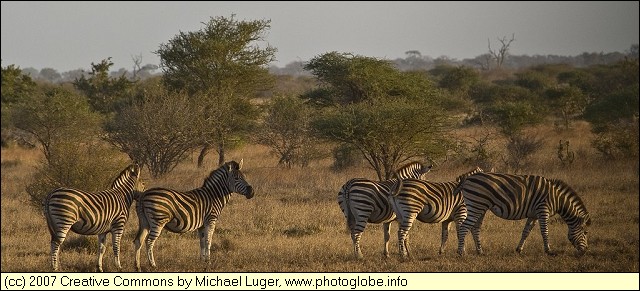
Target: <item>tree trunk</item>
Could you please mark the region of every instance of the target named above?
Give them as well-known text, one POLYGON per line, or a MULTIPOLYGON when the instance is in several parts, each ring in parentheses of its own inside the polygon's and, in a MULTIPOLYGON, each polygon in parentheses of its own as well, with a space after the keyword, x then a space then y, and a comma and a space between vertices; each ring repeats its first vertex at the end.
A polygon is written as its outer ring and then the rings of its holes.
POLYGON ((209 147, 210 146, 206 145, 201 149, 199 156, 198 155, 197 167, 200 168, 203 166, 204 159, 209 149, 209 147))
POLYGON ((219 159, 218 164, 221 165, 225 163, 225 154, 224 141, 220 141, 218 145, 218 147, 219 159))

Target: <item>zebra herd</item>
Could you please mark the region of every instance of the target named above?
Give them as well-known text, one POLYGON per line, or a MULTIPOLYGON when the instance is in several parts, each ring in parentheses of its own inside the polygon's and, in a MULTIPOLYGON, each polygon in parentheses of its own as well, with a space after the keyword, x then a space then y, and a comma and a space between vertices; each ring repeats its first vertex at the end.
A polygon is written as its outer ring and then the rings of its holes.
MULTIPOLYGON (((582 255, 587 249, 587 227, 591 221, 585 206, 574 190, 562 181, 549 179, 540 176, 487 173, 478 167, 449 182, 430 182, 426 177, 431 167, 414 161, 395 171, 393 180, 375 181, 359 178, 350 179, 339 190, 337 200, 350 232, 355 256, 359 259, 363 257, 360 245, 361 238, 367 223, 383 224, 384 238, 383 255, 389 257, 390 222, 399 221, 398 247, 401 258, 409 258, 408 233, 416 219, 425 223, 442 223, 440 254, 444 252, 451 221, 455 223, 458 240, 458 255, 463 256, 465 235, 471 230, 478 254, 482 254, 480 232, 483 219, 488 209, 500 218, 514 220, 527 219, 517 251, 521 252, 525 241, 537 220, 542 234, 545 253, 555 255, 550 249, 548 237, 548 223, 551 216, 558 214, 569 226, 568 239, 582 255)), ((129 208, 135 199, 139 226, 134 242, 136 271, 140 271, 140 251, 144 240, 150 265, 156 267, 152 250, 163 229, 178 234, 198 230, 201 260, 209 261, 211 241, 217 219, 233 192, 251 199, 254 195, 253 189, 241 171, 243 160, 227 162, 209 174, 201 187, 184 192, 160 187, 146 189, 140 178, 140 166, 133 164, 124 169, 113 182, 110 189, 94 193, 70 188, 59 188, 49 193, 42 203, 51 239, 51 266, 54 271, 60 270, 58 260, 60 248, 69 230, 82 235, 98 235, 98 252, 97 271, 103 271, 102 259, 105 249, 106 234, 111 233, 116 267, 121 270, 119 255, 120 242, 129 213, 129 208)))

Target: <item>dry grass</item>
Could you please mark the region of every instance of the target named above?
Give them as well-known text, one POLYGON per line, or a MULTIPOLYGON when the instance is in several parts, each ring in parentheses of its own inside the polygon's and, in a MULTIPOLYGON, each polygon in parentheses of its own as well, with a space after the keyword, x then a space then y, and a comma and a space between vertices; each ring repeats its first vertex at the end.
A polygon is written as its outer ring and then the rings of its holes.
MULTIPOLYGON (((368 225, 362 240, 364 260, 357 260, 353 257, 351 242, 342 214, 336 202, 336 193, 344 182, 353 177, 374 178, 374 173, 364 167, 341 172, 330 171, 331 160, 314 161, 308 168, 283 169, 276 167, 277 160, 263 146, 251 145, 229 152, 228 159, 243 159, 247 179, 254 187, 257 196, 249 200, 235 194, 219 218, 212 246, 212 262, 208 265, 199 261, 199 244, 195 233, 179 234, 163 232, 156 244, 155 251, 158 268, 153 271, 172 272, 639 272, 638 185, 638 161, 601 161, 590 147, 588 125, 579 122, 572 131, 559 133, 547 128, 536 129, 537 133, 546 143, 534 158, 534 166, 528 173, 563 179, 580 194, 592 214, 593 224, 589 230, 589 250, 584 257, 574 257, 575 250, 566 238, 568 228, 556 216, 550 224, 550 240, 552 248, 560 254, 555 258, 543 254, 542 240, 538 228, 530 235, 522 256, 514 252, 525 221, 507 221, 488 215, 483 226, 483 245, 487 255, 474 255, 471 239, 467 241, 467 256, 460 258, 456 256, 456 237, 452 228, 445 255, 437 255, 440 239, 440 225, 416 223, 410 232, 409 241, 413 259, 407 263, 397 257, 396 236, 397 224, 392 224, 391 259, 382 257, 382 230, 380 225, 368 225), (569 167, 562 167, 556 157, 555 148, 560 138, 569 140, 577 156, 575 163, 569 167)), ((49 272, 49 236, 45 221, 40 211, 29 206, 24 188, 41 156, 37 151, 11 147, 2 151, 2 272, 49 272)), ((96 238, 71 234, 65 242, 60 257, 62 270, 69 272, 91 272, 95 270, 96 238)), ((143 176, 148 187, 159 186, 185 190, 201 186, 209 171, 213 170, 217 156, 210 155, 204 168, 195 168, 196 152, 191 159, 181 164, 168 176, 153 181, 147 173, 143 176)), ((124 271, 133 271, 133 241, 138 222, 133 212, 128 222, 121 248, 124 271)), ((432 181, 449 181, 472 167, 449 161, 438 166, 430 173, 432 181)), ((106 272, 116 271, 109 237, 104 266, 106 272)), ((469 136, 481 131, 475 128, 456 131, 458 136, 469 136)), ((142 271, 152 271, 143 256, 142 271)))

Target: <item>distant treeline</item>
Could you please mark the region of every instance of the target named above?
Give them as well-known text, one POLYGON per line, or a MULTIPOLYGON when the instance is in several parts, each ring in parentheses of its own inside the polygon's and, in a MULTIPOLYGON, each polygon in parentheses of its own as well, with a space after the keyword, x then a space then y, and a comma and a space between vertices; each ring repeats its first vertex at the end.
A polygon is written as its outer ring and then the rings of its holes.
MULTIPOLYGON (((508 55, 505 59, 503 67, 509 69, 519 69, 548 64, 566 64, 578 68, 583 68, 595 65, 605 65, 615 63, 627 57, 632 58, 638 58, 638 44, 633 44, 627 52, 613 52, 607 53, 585 52, 579 55, 573 56, 547 55, 508 55)), ((440 65, 464 66, 484 70, 488 70, 495 66, 493 58, 489 53, 461 60, 453 59, 446 56, 435 58, 424 56, 417 50, 405 51, 405 58, 398 58, 392 61, 395 67, 401 71, 425 71, 433 69, 440 65)), ((56 83, 73 82, 82 76, 89 77, 89 72, 81 68, 61 73, 52 68, 44 68, 39 70, 30 67, 22 69, 23 74, 27 75, 34 79, 56 83)), ((150 64, 140 66, 139 59, 134 59, 134 70, 121 69, 110 73, 111 77, 117 77, 124 76, 131 80, 136 79, 143 80, 156 75, 162 74, 158 65, 150 64)), ((294 61, 282 67, 271 65, 268 70, 274 75, 310 76, 313 74, 304 69, 305 61, 294 61)))

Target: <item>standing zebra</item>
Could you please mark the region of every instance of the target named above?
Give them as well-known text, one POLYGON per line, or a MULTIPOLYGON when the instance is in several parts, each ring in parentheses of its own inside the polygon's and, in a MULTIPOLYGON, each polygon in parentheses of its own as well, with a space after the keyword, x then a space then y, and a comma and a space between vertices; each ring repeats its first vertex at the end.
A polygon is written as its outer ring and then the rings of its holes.
POLYGON ((136 208, 139 220, 139 229, 134 243, 136 252, 135 257, 135 266, 137 271, 141 271, 139 258, 142 241, 146 239, 147 257, 152 267, 156 267, 153 252, 153 247, 163 228, 175 233, 186 233, 197 229, 200 240, 200 250, 201 258, 209 262, 211 241, 217 219, 225 205, 229 200, 232 192, 244 195, 248 200, 254 196, 253 189, 245 179, 244 175, 241 171, 243 160, 238 163, 231 160, 209 174, 201 187, 185 192, 180 192, 175 190, 163 188, 150 188, 140 195, 136 208))
MULTIPOLYGON (((338 194, 337 199, 339 205, 344 215, 351 233, 355 256, 359 259, 363 257, 360 246, 360 240, 367 223, 382 223, 384 235, 384 249, 383 253, 387 258, 389 255, 388 247, 390 234, 390 224, 395 218, 395 214, 388 201, 390 187, 398 180, 394 179, 385 181, 374 181, 362 178, 356 178, 350 180, 342 186, 338 194)), ((400 168, 397 172, 397 176, 401 178, 421 178, 425 174, 429 172, 432 166, 425 166, 418 162, 412 162, 400 168)))
MULTIPOLYGON (((525 241, 538 219, 543 240, 545 253, 552 256, 556 255, 550 249, 548 238, 548 224, 549 218, 557 213, 568 225, 568 239, 581 254, 585 254, 587 247, 587 235, 586 226, 590 225, 590 216, 583 202, 574 190, 562 181, 549 179, 539 176, 496 173, 480 173, 468 177, 456 191, 461 191, 468 209, 468 216, 459 230, 458 237, 458 255, 464 255, 464 239, 469 229, 475 229, 479 233, 485 213, 489 210, 499 217, 511 220, 527 219, 520 241, 516 249, 517 253, 521 252, 525 241)), ((477 252, 482 254, 481 246, 477 252)))
POLYGON ((406 258, 410 256, 407 239, 409 230, 416 219, 425 223, 442 223, 440 254, 443 254, 448 235, 450 222, 456 220, 456 230, 460 227, 467 215, 467 210, 465 206, 464 199, 458 195, 454 195, 454 191, 459 184, 466 176, 484 171, 477 166, 476 168, 458 177, 456 181, 442 182, 432 182, 415 179, 411 179, 401 180, 395 184, 391 192, 390 202, 397 216, 399 222, 398 239, 399 253, 402 258, 406 258))
POLYGON ((60 248, 69 230, 82 235, 98 235, 98 255, 97 270, 103 272, 102 259, 106 249, 105 243, 107 233, 111 232, 116 267, 121 270, 119 254, 120 242, 129 213, 129 209, 133 201, 140 192, 144 191, 144 184, 139 178, 141 169, 138 165, 134 164, 125 168, 113 182, 110 189, 94 193, 68 188, 59 188, 49 193, 43 201, 44 212, 51 237, 51 264, 54 271, 59 269, 58 259, 60 248))

